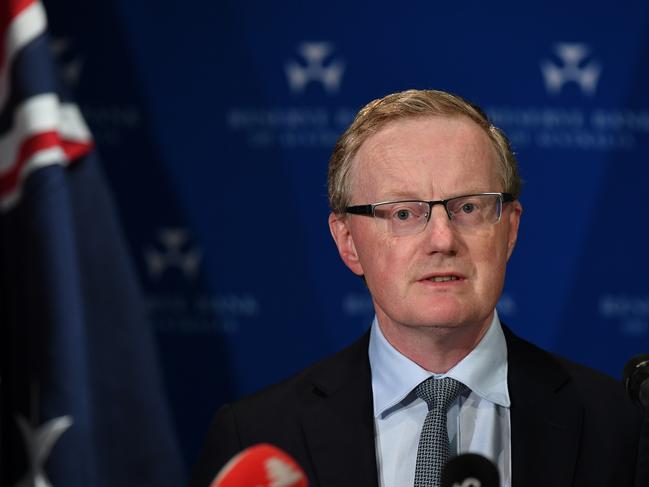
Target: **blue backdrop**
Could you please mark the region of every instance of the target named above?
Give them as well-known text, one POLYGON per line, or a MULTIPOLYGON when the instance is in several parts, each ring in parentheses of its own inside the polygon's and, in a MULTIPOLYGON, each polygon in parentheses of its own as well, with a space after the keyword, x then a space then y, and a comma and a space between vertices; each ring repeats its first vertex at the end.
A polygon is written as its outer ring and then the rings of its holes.
POLYGON ((155 331, 176 429, 187 464, 194 462, 212 414, 220 404, 285 377, 350 342, 369 326, 372 306, 362 283, 341 264, 327 228, 326 168, 335 139, 368 100, 407 88, 436 88, 456 92, 480 104, 511 137, 526 182, 522 196, 524 214, 518 245, 509 267, 506 289, 499 307, 503 319, 520 335, 546 348, 619 377, 625 361, 633 354, 649 351, 649 232, 647 192, 649 139, 649 2, 568 2, 416 2, 304 2, 139 0, 45 0, 56 52, 95 137, 118 207, 155 331))

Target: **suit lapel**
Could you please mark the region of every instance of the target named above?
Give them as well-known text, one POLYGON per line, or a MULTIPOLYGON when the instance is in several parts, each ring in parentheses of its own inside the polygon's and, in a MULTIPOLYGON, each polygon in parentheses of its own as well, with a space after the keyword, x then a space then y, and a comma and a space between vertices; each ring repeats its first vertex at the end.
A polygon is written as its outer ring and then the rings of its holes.
POLYGON ((341 354, 327 366, 314 371, 309 378, 309 385, 304 394, 306 406, 302 415, 302 424, 308 449, 320 487, 374 487, 378 485, 374 438, 373 406, 370 369, 367 350, 369 333, 361 340, 341 354))
POLYGON ((522 341, 505 328, 508 350, 508 380, 511 402, 512 485, 529 487, 540 486, 566 487, 572 485, 579 447, 579 441, 583 417, 583 408, 579 397, 570 378, 564 368, 549 354, 526 342, 522 341))

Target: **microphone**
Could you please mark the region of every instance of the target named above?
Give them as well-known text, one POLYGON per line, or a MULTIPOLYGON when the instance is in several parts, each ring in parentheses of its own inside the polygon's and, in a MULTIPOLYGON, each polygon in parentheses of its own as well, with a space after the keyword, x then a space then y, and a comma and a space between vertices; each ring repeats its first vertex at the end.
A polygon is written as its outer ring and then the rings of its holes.
POLYGON ((647 354, 633 356, 625 366, 623 372, 623 377, 626 391, 633 402, 642 406, 645 411, 649 413, 649 355, 647 354))
POLYGON ((219 472, 209 487, 308 487, 308 481, 304 472, 295 460, 287 453, 272 445, 263 443, 248 447, 233 457, 219 472))
POLYGON ((442 471, 441 478, 441 487, 500 487, 499 473, 495 465, 489 460, 482 455, 471 453, 467 453, 456 456, 447 462, 442 471))

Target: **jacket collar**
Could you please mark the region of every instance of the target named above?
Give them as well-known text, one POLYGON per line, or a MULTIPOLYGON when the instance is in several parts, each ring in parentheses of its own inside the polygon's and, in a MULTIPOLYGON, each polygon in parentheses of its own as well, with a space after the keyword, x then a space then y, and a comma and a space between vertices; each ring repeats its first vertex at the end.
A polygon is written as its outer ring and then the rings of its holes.
POLYGON ((302 426, 314 467, 315 474, 321 487, 353 487, 378 485, 372 400, 371 378, 368 354, 369 331, 359 341, 313 370, 309 377, 308 403, 302 415, 302 426))

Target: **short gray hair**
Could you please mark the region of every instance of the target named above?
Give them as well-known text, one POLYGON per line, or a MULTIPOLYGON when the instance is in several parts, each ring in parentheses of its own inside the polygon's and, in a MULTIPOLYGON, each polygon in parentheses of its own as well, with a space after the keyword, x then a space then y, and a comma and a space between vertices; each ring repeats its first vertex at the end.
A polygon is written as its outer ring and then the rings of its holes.
POLYGON ((335 214, 343 214, 351 201, 351 179, 350 175, 353 158, 367 138, 381 130, 389 123, 396 120, 429 116, 467 116, 483 129, 492 143, 499 157, 504 191, 518 198, 520 194, 522 183, 519 173, 517 161, 505 134, 491 123, 482 109, 477 106, 454 94, 436 90, 414 90, 414 89, 388 95, 369 103, 359 111, 352 123, 338 139, 329 162, 328 175, 328 193, 330 208, 335 214))

